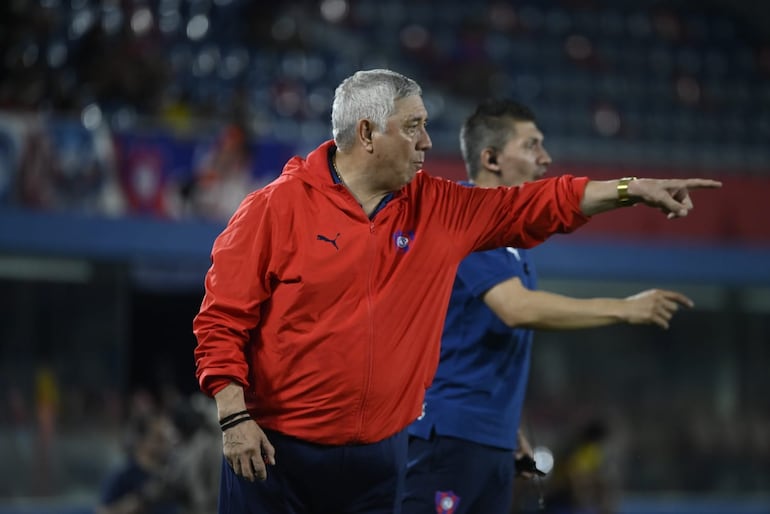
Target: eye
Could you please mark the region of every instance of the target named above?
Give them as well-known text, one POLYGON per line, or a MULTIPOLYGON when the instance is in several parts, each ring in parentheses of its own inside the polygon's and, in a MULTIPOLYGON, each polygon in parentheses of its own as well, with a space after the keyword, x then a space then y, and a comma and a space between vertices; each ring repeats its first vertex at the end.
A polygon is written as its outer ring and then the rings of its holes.
POLYGON ((418 119, 412 119, 407 122, 407 126, 410 128, 416 128, 423 127, 427 126, 428 122, 427 118, 426 120, 418 119))

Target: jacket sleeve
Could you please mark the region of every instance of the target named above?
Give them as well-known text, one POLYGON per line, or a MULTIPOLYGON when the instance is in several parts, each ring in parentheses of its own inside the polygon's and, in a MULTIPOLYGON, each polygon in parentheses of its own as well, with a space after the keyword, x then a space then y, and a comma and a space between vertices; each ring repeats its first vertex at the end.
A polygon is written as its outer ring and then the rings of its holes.
POLYGON ((439 202, 447 210, 444 214, 448 223, 448 229, 463 252, 483 250, 505 246, 529 248, 541 243, 553 234, 571 232, 586 223, 590 218, 582 213, 580 206, 588 178, 563 175, 556 177, 534 181, 517 187, 504 187, 494 188, 466 187, 452 183, 452 190, 441 193, 453 198, 451 202, 439 202))
POLYGON ((270 297, 270 287, 268 275, 272 232, 267 201, 264 196, 253 193, 247 197, 233 216, 227 226, 214 242, 211 255, 212 263, 205 278, 205 293, 200 310, 193 322, 193 331, 197 339, 197 345, 194 351, 197 378, 203 392, 212 396, 231 382, 236 382, 247 388, 249 368, 244 349, 260 320, 260 306, 270 297))

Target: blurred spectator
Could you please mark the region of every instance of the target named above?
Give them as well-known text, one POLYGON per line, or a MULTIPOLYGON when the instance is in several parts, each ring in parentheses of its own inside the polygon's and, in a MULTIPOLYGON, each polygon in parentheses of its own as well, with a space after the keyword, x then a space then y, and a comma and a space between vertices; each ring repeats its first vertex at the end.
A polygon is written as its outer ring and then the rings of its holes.
POLYGON ((173 425, 168 416, 162 413, 146 411, 135 415, 129 424, 128 455, 125 463, 108 477, 102 487, 99 503, 96 509, 96 514, 174 514, 182 512, 179 493, 169 479, 169 463, 176 435, 173 425))
POLYGON ((616 486, 613 482, 608 471, 609 463, 607 444, 609 437, 609 428, 605 421, 596 419, 585 424, 578 432, 574 441, 556 456, 552 476, 549 480, 545 503, 545 511, 550 514, 612 514, 617 512, 616 486))
POLYGON ((37 471, 39 479, 37 483, 41 495, 50 495, 55 489, 53 463, 53 448, 56 436, 57 414, 59 409, 60 391, 56 376, 50 365, 43 364, 37 369, 35 384, 35 395, 38 426, 38 443, 36 460, 39 467, 37 471))
POLYGON ((259 187, 251 175, 252 157, 245 130, 237 124, 230 124, 224 128, 214 143, 204 154, 192 180, 182 191, 185 202, 184 213, 218 221, 227 221, 247 194, 259 187))
POLYGON ((177 486, 185 500, 185 514, 210 514, 217 511, 220 475, 222 461, 221 440, 222 436, 219 428, 215 402, 202 394, 198 393, 181 402, 173 409, 173 419, 180 436, 180 441, 175 453, 171 471, 171 479, 177 486))

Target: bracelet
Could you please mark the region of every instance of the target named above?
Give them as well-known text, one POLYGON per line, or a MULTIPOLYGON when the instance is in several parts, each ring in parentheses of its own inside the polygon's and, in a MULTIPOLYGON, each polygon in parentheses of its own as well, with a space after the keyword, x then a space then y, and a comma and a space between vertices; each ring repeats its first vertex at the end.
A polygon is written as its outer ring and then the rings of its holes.
POLYGON ((637 179, 637 177, 626 177, 619 179, 617 186, 617 204, 620 206, 629 206, 634 203, 633 199, 629 195, 628 190, 628 186, 630 182, 637 179))
POLYGON ((221 424, 220 427, 223 432, 230 428, 231 428, 246 421, 250 421, 253 419, 248 415, 243 416, 243 417, 235 419, 224 424, 221 424))
POLYGON ((220 427, 225 424, 226 424, 236 418, 245 414, 249 414, 247 410, 242 410, 242 411, 231 414, 226 416, 219 420, 220 427))

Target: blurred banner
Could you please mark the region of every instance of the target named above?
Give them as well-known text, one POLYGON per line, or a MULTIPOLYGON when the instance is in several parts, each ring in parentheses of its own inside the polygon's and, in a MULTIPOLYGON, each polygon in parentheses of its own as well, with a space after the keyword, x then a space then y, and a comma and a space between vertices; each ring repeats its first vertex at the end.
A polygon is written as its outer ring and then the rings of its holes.
POLYGON ((102 131, 88 131, 79 123, 67 120, 53 120, 37 115, 16 115, 0 113, 0 168, 2 172, 0 182, 0 198, 6 205, 15 205, 36 209, 99 213, 113 215, 123 213, 123 207, 114 172, 113 146, 109 134, 102 131))
POLYGON ((264 185, 280 174, 283 164, 295 153, 292 145, 268 140, 251 141, 240 127, 233 125, 221 127, 209 136, 181 136, 168 130, 152 129, 113 133, 102 126, 89 130, 78 120, 0 113, 0 201, 4 205, 31 209, 108 216, 145 216, 170 219, 204 219, 225 222, 248 193, 264 185))

